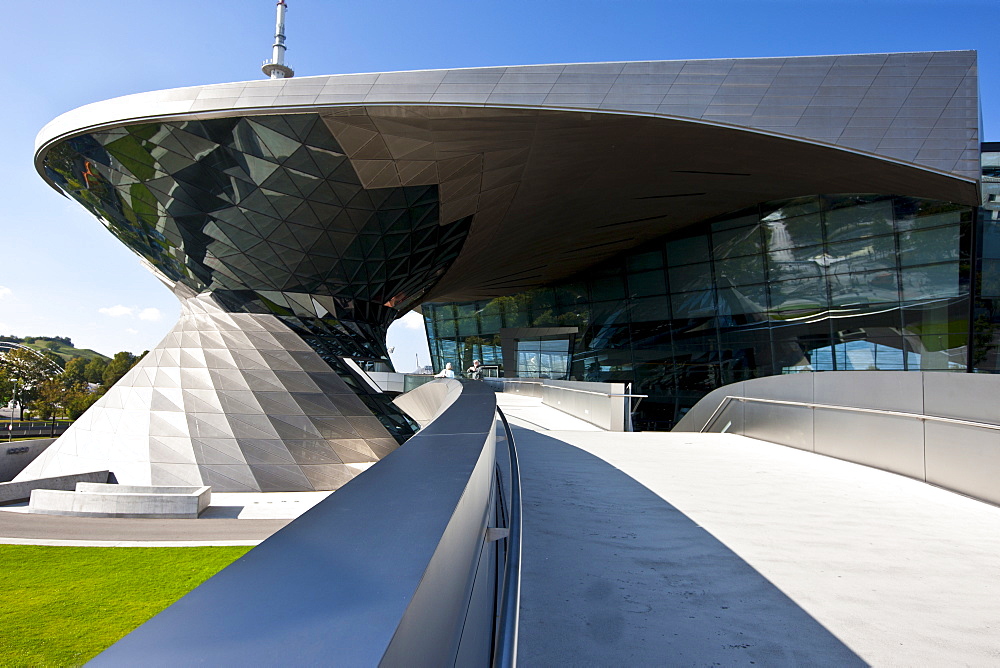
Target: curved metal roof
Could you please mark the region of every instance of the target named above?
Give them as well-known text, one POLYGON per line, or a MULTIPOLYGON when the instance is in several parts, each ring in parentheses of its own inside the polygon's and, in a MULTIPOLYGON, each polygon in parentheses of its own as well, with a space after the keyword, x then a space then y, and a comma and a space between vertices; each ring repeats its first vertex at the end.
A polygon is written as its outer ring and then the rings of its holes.
POLYGON ((436 184, 440 187, 441 224, 476 214, 461 255, 424 300, 467 299, 507 294, 569 276, 642 242, 761 201, 818 193, 877 192, 976 204, 979 169, 978 101, 975 51, 840 56, 550 65, 325 76, 214 85, 132 95, 86 106, 54 119, 38 136, 36 162, 40 172, 48 148, 69 136, 153 119, 182 120, 266 114, 318 113, 345 151, 365 188, 436 184))

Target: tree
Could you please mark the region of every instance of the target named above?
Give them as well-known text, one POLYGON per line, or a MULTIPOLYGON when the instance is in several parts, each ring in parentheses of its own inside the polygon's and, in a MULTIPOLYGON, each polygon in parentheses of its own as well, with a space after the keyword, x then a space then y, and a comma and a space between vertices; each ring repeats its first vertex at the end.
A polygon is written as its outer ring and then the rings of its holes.
POLYGON ((127 351, 123 351, 116 354, 104 371, 102 379, 103 385, 108 389, 117 382, 137 363, 140 358, 127 351))
POLYGON ((86 381, 86 368, 89 361, 82 357, 75 357, 67 362, 62 376, 65 383, 77 383, 86 381))
POLYGON ((32 351, 21 349, 13 349, 5 353, 0 359, 0 372, 13 386, 14 398, 23 410, 24 405, 34 400, 37 389, 41 383, 52 375, 51 366, 48 359, 32 351))
POLYGON ((42 420, 46 420, 56 417, 59 409, 65 397, 66 389, 62 382, 55 378, 47 378, 40 383, 35 390, 35 397, 32 403, 32 408, 42 420))
POLYGON ((86 382, 98 384, 102 383, 104 372, 107 366, 107 362, 99 358, 95 358, 85 365, 84 378, 86 382))
POLYGON ((90 391, 85 382, 79 382, 68 386, 65 390, 63 400, 63 406, 69 419, 74 420, 79 417, 93 404, 102 396, 99 393, 90 391))

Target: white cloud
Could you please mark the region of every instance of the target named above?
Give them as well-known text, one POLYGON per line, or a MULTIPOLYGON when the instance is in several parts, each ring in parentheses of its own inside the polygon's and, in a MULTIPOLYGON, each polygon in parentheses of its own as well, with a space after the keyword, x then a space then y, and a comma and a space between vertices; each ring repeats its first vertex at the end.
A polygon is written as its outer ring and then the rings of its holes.
POLYGON ((120 304, 110 307, 99 308, 97 312, 113 317, 129 316, 133 315, 133 309, 120 304))
POLYGON ((0 299, 10 296, 12 294, 12 290, 5 286, 0 286, 0 299))
POLYGON ((139 331, 135 329, 131 328, 126 328, 125 332, 131 335, 135 335, 139 333, 139 331))
POLYGON ((415 311, 411 311, 398 320, 405 328, 410 329, 424 331, 424 321, 423 316, 415 311))
POLYGON ((150 307, 141 310, 138 314, 138 318, 141 320, 150 321, 156 321, 160 320, 162 316, 158 308, 150 307))

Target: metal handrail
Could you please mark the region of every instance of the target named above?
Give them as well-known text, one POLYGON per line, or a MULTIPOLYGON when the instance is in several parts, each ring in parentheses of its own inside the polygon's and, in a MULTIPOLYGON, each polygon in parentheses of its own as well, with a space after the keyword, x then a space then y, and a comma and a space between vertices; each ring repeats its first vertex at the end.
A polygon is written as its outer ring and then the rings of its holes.
POLYGON ((607 393, 585 390, 554 385, 545 385, 543 381, 508 380, 500 378, 501 379, 495 379, 505 383, 520 383, 540 385, 564 391, 576 392, 608 397, 637 398, 648 398, 649 395, 643 394, 625 394, 607 393))
POLYGON ((700 430, 704 434, 714 423, 720 414, 731 401, 763 403, 835 410, 851 412, 876 414, 897 417, 902 417, 927 421, 941 422, 994 430, 1000 431, 1000 425, 967 420, 900 411, 822 404, 818 403, 768 399, 727 395, 715 410, 700 430))
POLYGON ((510 668, 516 665, 519 616, 520 590, 521 532, 522 525, 521 510, 521 492, 518 460, 513 435, 507 420, 501 409, 497 407, 497 412, 503 424, 507 440, 510 463, 510 507, 507 542, 507 550, 502 590, 500 594, 499 625, 494 650, 492 666, 510 668))

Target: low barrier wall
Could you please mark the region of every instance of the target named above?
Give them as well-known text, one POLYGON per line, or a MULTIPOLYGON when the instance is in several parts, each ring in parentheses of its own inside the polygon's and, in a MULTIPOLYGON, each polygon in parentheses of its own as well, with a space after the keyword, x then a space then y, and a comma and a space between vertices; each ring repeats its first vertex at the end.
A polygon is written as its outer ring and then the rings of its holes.
POLYGON ((557 409, 609 431, 631 431, 631 399, 645 395, 627 395, 625 383, 608 383, 573 381, 563 381, 544 379, 483 379, 486 384, 501 392, 542 398, 542 403, 557 409))
POLYGON ((0 442, 0 482, 9 482, 15 477, 57 439, 52 438, 17 441, 0 442))
POLYGON ((680 421, 673 431, 700 431, 736 433, 902 474, 989 502, 1000 505, 1000 419, 1000 376, 967 373, 862 371, 806 373, 757 379, 724 386, 706 396, 680 421))
MULTIPOLYGON (((459 392, 446 410, 403 445, 218 574, 94 659, 92 665, 136 666, 221 665, 489 665, 496 626, 495 607, 501 541, 490 536, 488 530, 502 525, 502 504, 497 504, 496 395, 481 383, 444 380, 442 397, 459 392)), ((433 384, 415 390, 434 392, 433 384)))
POLYGON ((32 491, 37 489, 58 490, 74 490, 77 482, 108 483, 112 477, 111 471, 105 470, 103 471, 89 472, 15 482, 8 482, 0 483, 0 504, 20 502, 29 500, 32 491))
POLYGON ((74 491, 36 489, 31 492, 29 507, 33 513, 85 517, 184 519, 195 519, 210 503, 212 487, 168 487, 122 486, 109 484, 77 483, 74 491))

